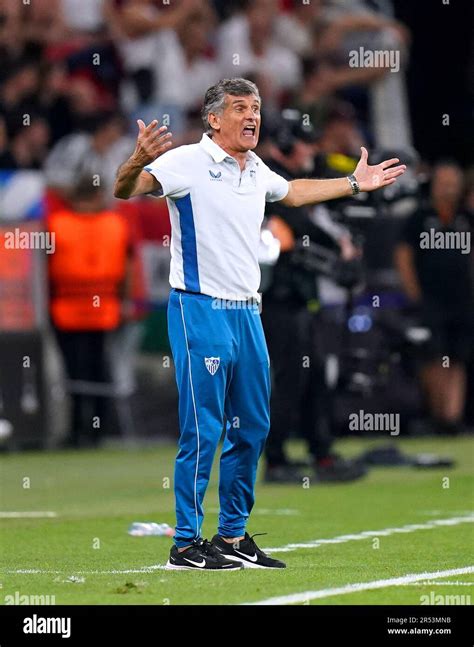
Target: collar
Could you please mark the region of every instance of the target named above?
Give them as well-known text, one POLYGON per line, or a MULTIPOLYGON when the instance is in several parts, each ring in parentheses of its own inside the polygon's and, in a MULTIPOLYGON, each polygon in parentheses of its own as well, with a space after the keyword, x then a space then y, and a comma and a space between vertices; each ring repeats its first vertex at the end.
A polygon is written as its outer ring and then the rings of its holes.
MULTIPOLYGON (((207 134, 203 134, 201 139, 200 144, 204 149, 208 153, 209 153, 216 163, 220 163, 227 157, 234 159, 224 150, 211 139, 207 134)), ((259 157, 252 151, 247 151, 247 159, 249 160, 256 161, 259 157)))

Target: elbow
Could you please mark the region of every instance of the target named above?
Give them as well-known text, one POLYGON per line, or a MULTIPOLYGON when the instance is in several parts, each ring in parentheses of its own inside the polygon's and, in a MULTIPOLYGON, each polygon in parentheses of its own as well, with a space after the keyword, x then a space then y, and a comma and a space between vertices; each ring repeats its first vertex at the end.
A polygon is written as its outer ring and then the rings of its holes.
POLYGON ((114 189, 113 194, 116 199, 121 199, 125 200, 129 199, 129 195, 123 192, 117 184, 114 187, 114 189))

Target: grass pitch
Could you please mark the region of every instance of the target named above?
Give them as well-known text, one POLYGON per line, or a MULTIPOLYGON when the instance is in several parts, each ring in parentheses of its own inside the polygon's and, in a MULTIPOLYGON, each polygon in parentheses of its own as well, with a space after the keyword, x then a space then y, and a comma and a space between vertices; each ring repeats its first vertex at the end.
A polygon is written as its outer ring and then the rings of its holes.
MULTIPOLYGON (((453 456, 457 462, 455 469, 373 468, 365 479, 352 484, 322 485, 310 482, 309 487, 258 484, 256 505, 248 526, 249 533, 267 532, 257 541, 264 549, 351 535, 335 543, 323 543, 316 547, 302 547, 274 555, 288 563, 286 571, 248 570, 230 573, 175 572, 155 568, 167 562, 171 539, 164 537, 131 537, 126 532, 132 521, 158 521, 174 525, 174 504, 172 488, 175 447, 167 445, 150 449, 107 449, 95 451, 33 453, 5 455, 0 459, 0 539, 1 577, 0 604, 4 604, 14 596, 55 596, 55 604, 234 604, 254 602, 309 591, 326 591, 320 598, 310 600, 309 604, 420 604, 421 596, 461 596, 469 604, 474 577, 471 573, 376 589, 333 595, 331 589, 420 573, 430 573, 472 566, 473 524, 462 522, 425 528, 432 520, 463 518, 471 513, 473 493, 473 442, 472 438, 396 440, 409 453, 428 451, 453 456), (9 512, 52 512, 58 516, 46 518, 5 518, 9 512), (422 525, 404 530, 356 537, 362 532, 399 528, 411 524, 422 525)), ((218 506, 216 464, 205 502, 206 514, 203 531, 209 539, 215 532, 218 506)), ((369 445, 352 439, 340 442, 337 449, 346 455, 356 455, 369 445)), ((292 444, 293 457, 304 455, 302 445, 292 444)))

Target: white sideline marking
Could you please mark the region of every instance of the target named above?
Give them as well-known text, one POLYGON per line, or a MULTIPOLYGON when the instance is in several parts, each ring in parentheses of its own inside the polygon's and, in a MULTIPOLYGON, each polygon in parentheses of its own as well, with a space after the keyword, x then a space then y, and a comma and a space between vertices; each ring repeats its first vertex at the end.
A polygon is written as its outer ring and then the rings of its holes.
POLYGON ((470 573, 474 573, 474 566, 467 567, 429 573, 425 572, 416 574, 411 574, 399 577, 363 583, 350 584, 339 587, 313 591, 309 591, 264 599, 256 602, 244 603, 246 605, 284 605, 307 602, 307 601, 358 592, 395 586, 401 586, 428 579, 437 579, 449 576, 460 575, 470 573))
POLYGON ((15 511, 0 511, 0 518, 53 518, 58 516, 56 512, 48 511, 21 511, 23 512, 15 511))
POLYGON ((333 538, 312 540, 313 541, 302 543, 293 543, 280 547, 275 547, 263 548, 264 552, 271 553, 290 552, 298 549, 309 548, 316 548, 324 544, 332 544, 345 543, 349 541, 361 540, 370 537, 388 536, 400 533, 410 533, 419 530, 431 529, 442 526, 452 526, 464 523, 470 523, 474 522, 474 515, 467 516, 455 517, 444 519, 438 519, 419 524, 408 524, 401 527, 389 528, 379 530, 365 531, 359 533, 342 535, 333 538))

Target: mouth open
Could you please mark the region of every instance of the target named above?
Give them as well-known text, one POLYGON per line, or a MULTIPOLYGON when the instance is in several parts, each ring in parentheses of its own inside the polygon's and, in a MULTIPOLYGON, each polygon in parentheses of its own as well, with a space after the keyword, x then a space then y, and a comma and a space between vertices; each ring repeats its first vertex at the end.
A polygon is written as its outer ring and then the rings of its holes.
POLYGON ((255 136, 256 128, 254 125, 248 125, 243 129, 242 133, 244 137, 253 137, 255 136))

